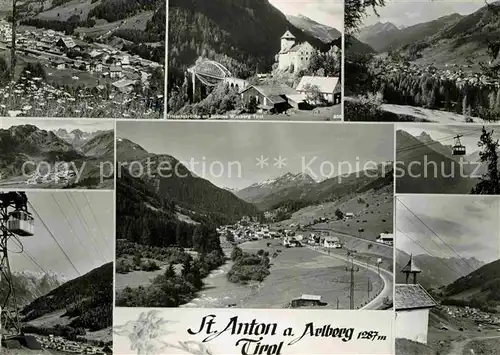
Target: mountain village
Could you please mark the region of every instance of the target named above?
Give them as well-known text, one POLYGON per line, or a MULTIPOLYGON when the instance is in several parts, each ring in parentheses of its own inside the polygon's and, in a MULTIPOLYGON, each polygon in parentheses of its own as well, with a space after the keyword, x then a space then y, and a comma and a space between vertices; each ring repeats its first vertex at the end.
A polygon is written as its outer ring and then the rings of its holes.
MULTIPOLYGON (((16 32, 16 51, 24 56, 26 61, 41 63, 46 70, 48 78, 32 77, 25 77, 12 88, 1 89, 4 98, 8 99, 10 90, 19 96, 19 105, 14 108, 0 102, 0 107, 9 111, 7 116, 29 116, 40 115, 54 101, 60 105, 82 99, 89 99, 69 115, 84 116, 90 112, 104 108, 106 103, 96 101, 96 95, 101 96, 115 105, 119 105, 143 102, 144 115, 154 115, 155 111, 162 110, 163 93, 158 93, 153 97, 145 98, 144 94, 151 85, 152 80, 161 81, 161 78, 154 78, 156 71, 162 71, 162 64, 125 52, 109 44, 85 41, 82 34, 77 38, 55 30, 21 26, 16 32), (84 88, 77 96, 58 86, 49 85, 51 81, 69 86, 84 88)), ((5 21, 0 21, 0 51, 10 51, 12 44, 12 25, 5 21)), ((133 115, 135 109, 131 109, 129 115, 133 115)))
MULTIPOLYGON (((292 223, 288 225, 286 229, 282 228, 278 228, 274 225, 265 223, 258 222, 256 218, 247 217, 232 225, 220 226, 217 230, 221 238, 221 245, 236 245, 250 241, 257 241, 265 239, 275 240, 279 240, 283 247, 287 248, 308 246, 326 249, 341 249, 343 244, 339 237, 332 236, 327 232, 311 232, 306 229, 314 224, 305 225, 292 223)), ((392 246, 394 242, 392 233, 380 233, 375 242, 382 244, 392 246)), ((344 220, 347 221, 356 218, 355 214, 347 211, 344 215, 344 220)), ((325 217, 321 217, 317 219, 317 223, 326 223, 332 219, 325 217)))
POLYGON ((66 353, 73 354, 100 355, 108 355, 112 354, 112 349, 108 346, 95 346, 75 341, 71 341, 64 338, 52 335, 46 336, 48 337, 36 335, 35 338, 40 344, 43 349, 54 350, 66 353))

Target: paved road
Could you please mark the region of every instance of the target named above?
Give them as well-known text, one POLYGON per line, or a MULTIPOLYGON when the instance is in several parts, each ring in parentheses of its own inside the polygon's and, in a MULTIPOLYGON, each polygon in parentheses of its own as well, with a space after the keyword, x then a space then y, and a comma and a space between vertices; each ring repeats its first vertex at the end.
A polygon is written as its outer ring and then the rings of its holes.
MULTIPOLYGON (((384 309, 385 305, 383 301, 386 296, 392 299, 393 293, 393 273, 380 267, 380 276, 384 282, 384 286, 381 292, 371 301, 368 304, 361 308, 363 310, 371 310, 384 309)), ((310 246, 306 246, 309 248, 329 256, 333 258, 337 258, 347 262, 351 260, 344 256, 332 253, 329 254, 328 252, 321 250, 315 249, 310 246)), ((378 273, 378 268, 369 264, 357 260, 353 260, 353 263, 358 266, 365 268, 367 268, 376 273, 378 273)))
MULTIPOLYGON (((380 294, 371 301, 360 309, 367 310, 371 310, 382 309, 386 307, 383 301, 385 297, 393 298, 394 278, 394 274, 390 271, 380 267, 380 275, 384 283, 384 287, 380 294)), ((367 240, 359 237, 325 228, 305 228, 306 231, 315 232, 326 232, 338 234, 347 236, 367 242, 367 240)), ((377 267, 360 261, 354 260, 354 263, 359 266, 370 269, 376 273, 378 273, 379 269, 377 267)), ((339 255, 332 254, 331 256, 339 258, 347 261, 347 258, 339 255)), ((392 249, 393 247, 388 245, 380 244, 379 245, 392 249)))

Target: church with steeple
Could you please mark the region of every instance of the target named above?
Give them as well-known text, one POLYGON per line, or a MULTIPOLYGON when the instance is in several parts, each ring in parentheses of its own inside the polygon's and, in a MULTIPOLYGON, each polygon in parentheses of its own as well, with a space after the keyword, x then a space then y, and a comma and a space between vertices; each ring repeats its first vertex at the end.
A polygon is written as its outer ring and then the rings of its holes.
POLYGON ((282 71, 297 72, 308 68, 310 63, 311 57, 316 50, 309 42, 305 42, 299 43, 294 35, 288 30, 287 30, 281 38, 281 49, 277 56, 278 65, 278 69, 282 71))

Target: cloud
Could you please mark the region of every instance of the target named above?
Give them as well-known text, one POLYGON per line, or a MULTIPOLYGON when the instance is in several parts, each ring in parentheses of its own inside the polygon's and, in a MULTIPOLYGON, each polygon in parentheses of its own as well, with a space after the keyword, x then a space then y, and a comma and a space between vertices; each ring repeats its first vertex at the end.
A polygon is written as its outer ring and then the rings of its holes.
POLYGON ((429 253, 439 257, 457 257, 456 253, 464 257, 474 257, 486 261, 498 259, 499 247, 498 243, 494 244, 492 240, 498 239, 500 232, 500 225, 498 220, 500 200, 497 196, 456 196, 417 195, 398 197, 418 218, 412 215, 401 203, 397 203, 396 218, 396 227, 403 232, 396 233, 396 247, 410 254, 429 253))

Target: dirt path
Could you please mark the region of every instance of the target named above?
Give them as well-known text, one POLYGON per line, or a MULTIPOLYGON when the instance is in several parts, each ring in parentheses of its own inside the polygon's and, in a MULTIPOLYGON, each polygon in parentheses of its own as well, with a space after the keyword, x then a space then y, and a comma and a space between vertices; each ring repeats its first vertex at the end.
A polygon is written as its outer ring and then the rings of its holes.
POLYGON ((500 339, 500 336, 488 336, 486 337, 479 337, 469 338, 452 344, 452 346, 450 350, 447 355, 462 355, 465 348, 471 341, 480 340, 500 339))

